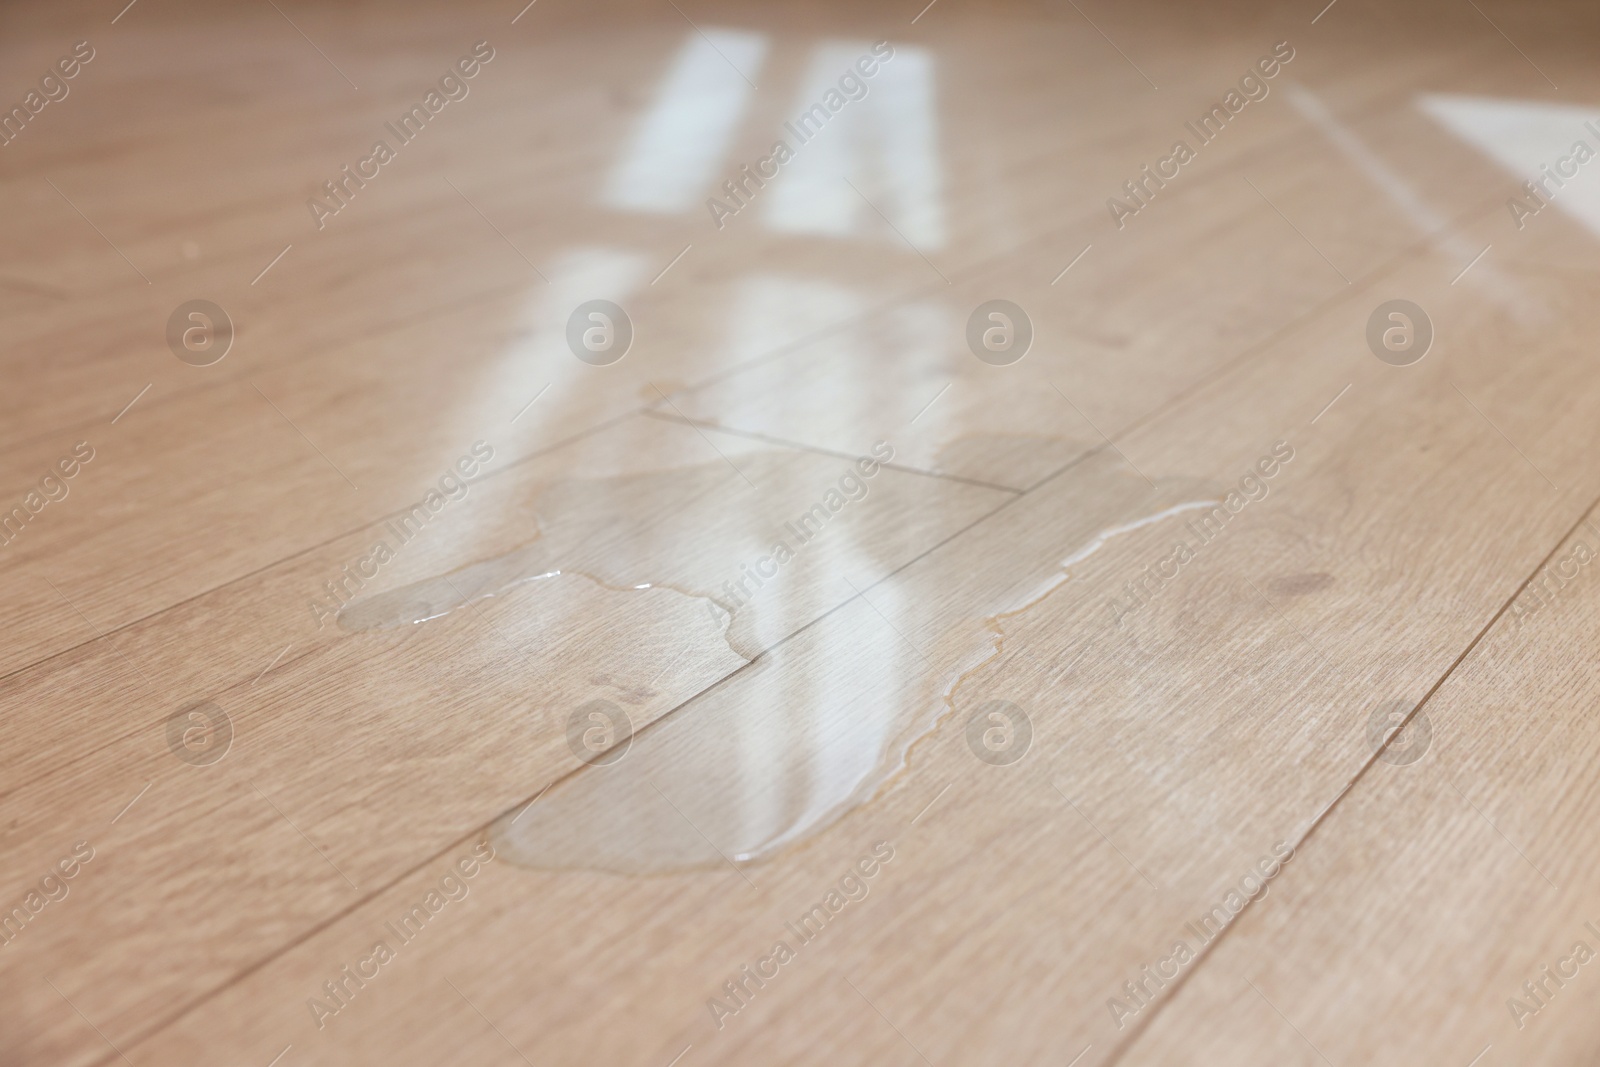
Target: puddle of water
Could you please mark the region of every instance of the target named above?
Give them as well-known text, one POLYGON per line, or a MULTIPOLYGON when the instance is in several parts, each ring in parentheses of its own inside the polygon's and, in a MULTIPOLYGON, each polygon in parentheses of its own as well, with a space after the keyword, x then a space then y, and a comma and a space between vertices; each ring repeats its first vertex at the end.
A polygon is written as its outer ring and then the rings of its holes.
MULTIPOLYGON (((1168 484, 1159 493, 1111 464, 1090 463, 1078 483, 1055 504, 1072 533, 1049 573, 1020 585, 1034 590, 1012 608, 954 624, 931 644, 935 660, 959 665, 952 682, 948 672, 934 672, 902 636, 927 600, 914 590, 936 577, 931 570, 882 585, 812 626, 635 737, 623 759, 605 766, 580 766, 531 805, 504 814, 490 829, 495 846, 511 863, 541 870, 595 869, 633 875, 719 868, 760 861, 816 833, 878 794, 907 767, 912 748, 954 714, 960 689, 1003 654, 1009 627, 1072 584, 1072 574, 1110 542, 1213 502, 1194 499, 1210 492, 1194 483, 1168 484)), ((483 573, 486 584, 539 581, 556 569, 548 551, 483 573)), ((1026 563, 985 562, 972 579, 974 591, 1005 588, 1005 566, 1013 577, 1026 563)))
MULTIPOLYGON (((706 602, 707 612, 723 621, 728 645, 747 661, 782 634, 772 634, 781 597, 763 594, 745 602, 722 584, 741 577, 740 566, 768 555, 795 507, 773 504, 780 498, 813 502, 808 496, 785 492, 803 481, 805 491, 819 498, 832 484, 818 477, 817 465, 796 464, 794 457, 779 452, 738 455, 736 469, 724 461, 596 479, 568 479, 544 487, 526 506, 535 519, 528 543, 508 553, 445 574, 353 600, 338 614, 339 627, 353 633, 422 624, 486 599, 519 595, 547 582, 576 577, 617 592, 665 588, 706 602)), ((834 479, 848 468, 848 461, 839 459, 834 479)), ((816 546, 805 545, 797 552, 816 553, 816 546)), ((782 578, 795 570, 793 563, 779 572, 782 578)), ((878 491, 869 481, 867 497, 878 491)))

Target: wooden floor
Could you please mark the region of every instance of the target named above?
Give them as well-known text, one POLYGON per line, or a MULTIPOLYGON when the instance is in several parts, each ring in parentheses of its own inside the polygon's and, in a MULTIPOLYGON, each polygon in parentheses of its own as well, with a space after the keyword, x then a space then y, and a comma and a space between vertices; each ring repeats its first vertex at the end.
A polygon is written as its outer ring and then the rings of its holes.
POLYGON ((6 237, 0 248, 0 1065, 480 1065, 1593 1065, 1600 1047, 1600 567, 1600 66, 1600 12, 1580 2, 991 3, 488 2, 421 4, 69 0, 0 10, 0 174, 6 237))

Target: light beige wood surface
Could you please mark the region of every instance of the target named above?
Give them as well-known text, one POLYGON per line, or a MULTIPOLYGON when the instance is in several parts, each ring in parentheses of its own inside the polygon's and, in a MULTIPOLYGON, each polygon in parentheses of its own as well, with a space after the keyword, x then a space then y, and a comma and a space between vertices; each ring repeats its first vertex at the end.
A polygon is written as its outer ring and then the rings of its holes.
MULTIPOLYGON (((0 553, 0 1063, 35 1064, 1370 1063, 1590 1064, 1600 1046, 1588 965, 1530 1016, 1506 1005, 1581 940, 1600 953, 1592 804, 1595 578, 1573 546, 1600 554, 1596 352, 1600 173, 1592 163, 1519 231, 1505 200, 1600 118, 1596 15, 1578 5, 1078 5, 601 4, 211 7, 142 0, 126 10, 21 4, 0 13, 3 104, 84 38, 97 55, 0 155, 8 238, 0 250, 0 513, 82 440, 95 455, 0 553), (897 51, 870 88, 720 231, 701 202, 810 103, 817 73, 886 39, 897 51), (469 87, 319 232, 304 203, 480 39, 496 50, 469 87), (706 91, 676 105, 670 143, 712 174, 671 210, 634 210, 609 189, 686 54, 706 91), (1295 58, 1120 231, 1104 204, 1282 40, 1295 58), (223 304, 238 328, 226 359, 197 369, 167 351, 167 315, 197 296, 223 304), (566 316, 597 296, 624 304, 638 332, 626 359, 595 368, 567 350, 566 316), (1423 306, 1437 335, 1421 363, 1395 368, 1367 350, 1368 315, 1397 296, 1423 306), (967 316, 993 297, 1022 305, 1037 334, 1020 363, 990 367, 967 350, 967 316), (202 701, 227 713, 232 738, 221 762, 195 766, 168 724, 202 701), (616 762, 585 763, 576 745, 597 700, 627 716, 616 762), (1015 763, 980 758, 997 700, 1021 711, 1032 739, 1015 763), (330 589, 381 541, 393 548, 335 620, 330 589), (1369 722, 1394 708, 1426 717, 1432 736, 1372 737, 1369 722), (391 521, 433 492, 437 508, 403 544, 391 521), (471 485, 440 484, 478 446, 471 485)), ((674 183, 662 156, 638 196, 674 183)))

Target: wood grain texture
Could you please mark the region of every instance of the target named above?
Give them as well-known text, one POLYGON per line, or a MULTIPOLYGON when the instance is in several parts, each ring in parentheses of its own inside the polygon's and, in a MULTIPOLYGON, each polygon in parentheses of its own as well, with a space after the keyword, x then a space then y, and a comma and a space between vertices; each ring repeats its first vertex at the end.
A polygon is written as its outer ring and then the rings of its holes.
POLYGON ((1595 175, 1586 168, 1519 229, 1505 201, 1599 117, 1594 13, 1578 6, 1265 6, 832 5, 292 5, 234 10, 143 0, 128 9, 28 4, 0 14, 6 101, 82 38, 97 55, 0 153, 9 238, 0 252, 0 509, 28 512, 0 566, 0 1062, 11 1064, 852 1063, 1592 1063, 1597 1046, 1589 965, 1558 987, 1540 971, 1599 943, 1590 725, 1600 464, 1595 175), (721 229, 702 204, 875 40, 895 44, 881 76, 721 229), (480 39, 495 58, 319 230, 305 203, 480 39), (1119 230, 1105 205, 1282 40, 1295 58, 1119 230), (194 368, 168 351, 167 316, 197 296, 223 304, 238 328, 226 359, 194 368), (595 297, 622 303, 637 331, 626 359, 593 367, 568 349, 568 315, 595 297), (992 367, 967 349, 968 315, 994 297, 1022 305, 1036 334, 1024 360, 992 367), (1394 297, 1423 306, 1435 333, 1426 359, 1391 367, 1367 349, 1368 316, 1394 297), (614 188, 653 113, 673 137, 632 193, 658 195, 688 158, 702 168, 679 207, 640 209, 614 188), (94 448, 56 500, 25 503, 80 440, 94 448), (225 756, 193 739, 200 705, 227 716, 225 756), (673 103, 685 55, 701 88, 673 103), (597 707, 625 717, 594 743, 597 707))

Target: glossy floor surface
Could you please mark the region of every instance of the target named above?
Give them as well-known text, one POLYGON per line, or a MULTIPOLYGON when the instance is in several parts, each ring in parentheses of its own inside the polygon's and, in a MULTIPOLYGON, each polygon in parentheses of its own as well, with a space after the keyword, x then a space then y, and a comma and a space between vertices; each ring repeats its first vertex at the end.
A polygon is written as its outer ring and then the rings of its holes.
POLYGON ((1600 14, 1584 3, 967 3, 341 3, 69 2, 0 10, 0 176, 7 236, 0 248, 0 1064, 801 1065, 1587 1065, 1600 1056, 1600 578, 1588 568, 1600 551, 1600 14))

